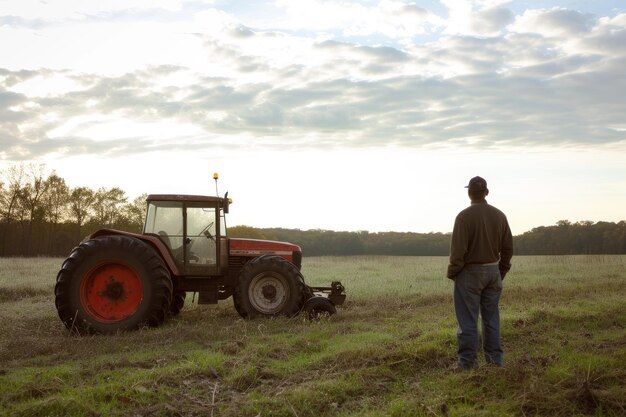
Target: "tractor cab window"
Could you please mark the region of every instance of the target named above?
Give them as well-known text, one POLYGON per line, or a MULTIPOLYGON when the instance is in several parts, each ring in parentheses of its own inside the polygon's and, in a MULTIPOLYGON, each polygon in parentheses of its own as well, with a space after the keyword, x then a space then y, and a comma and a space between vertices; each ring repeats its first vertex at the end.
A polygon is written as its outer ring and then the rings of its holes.
POLYGON ((184 236, 183 233, 183 208, 181 203, 175 202, 150 202, 147 215, 144 233, 149 233, 158 234, 163 243, 169 248, 175 258, 179 257, 182 258, 182 249, 184 236))
POLYGON ((188 265, 207 266, 216 264, 216 212, 215 208, 197 207, 187 207, 187 219, 188 265))

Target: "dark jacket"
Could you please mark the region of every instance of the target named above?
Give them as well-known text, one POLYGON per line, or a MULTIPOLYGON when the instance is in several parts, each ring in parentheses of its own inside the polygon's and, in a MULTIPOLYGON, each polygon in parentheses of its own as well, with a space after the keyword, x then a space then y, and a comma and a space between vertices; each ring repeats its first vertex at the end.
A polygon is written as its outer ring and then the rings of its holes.
POLYGON ((460 212, 456 217, 452 236, 450 252, 450 261, 447 272, 447 277, 453 279, 459 274, 465 265, 472 264, 483 264, 498 263, 502 278, 508 272, 511 267, 510 261, 513 254, 512 234, 506 217, 503 212, 481 200, 472 202, 471 206, 460 212))

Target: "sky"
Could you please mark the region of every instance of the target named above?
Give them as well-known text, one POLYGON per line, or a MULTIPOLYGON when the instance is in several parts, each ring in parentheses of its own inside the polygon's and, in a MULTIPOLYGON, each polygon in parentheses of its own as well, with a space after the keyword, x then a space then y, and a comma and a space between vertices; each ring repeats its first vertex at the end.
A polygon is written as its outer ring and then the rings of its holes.
POLYGON ((620 221, 626 219, 626 3, 616 0, 576 1, 433 0, 423 1, 356 1, 282 0, 269 1, 153 0, 90 2, 78 0, 0 0, 0 170, 21 163, 42 163, 65 179, 70 187, 121 187, 130 199, 142 193, 216 194, 213 172, 221 176, 216 190, 233 198, 228 225, 347 231, 451 232, 456 214, 470 203, 464 187, 475 174, 486 178, 490 192, 487 201, 505 212, 515 235, 562 220, 620 221))

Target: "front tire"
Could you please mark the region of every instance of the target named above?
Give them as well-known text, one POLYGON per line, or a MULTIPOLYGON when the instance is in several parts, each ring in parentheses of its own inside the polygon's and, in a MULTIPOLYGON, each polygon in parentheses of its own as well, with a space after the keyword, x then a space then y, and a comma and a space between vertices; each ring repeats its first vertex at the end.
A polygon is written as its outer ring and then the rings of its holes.
POLYGON ((303 277, 299 271, 293 264, 278 256, 262 256, 249 261, 242 269, 234 296, 235 307, 240 315, 245 318, 282 316, 294 316, 300 311, 304 303, 305 286, 303 277))
POLYGON ((315 296, 308 299, 305 303, 302 309, 307 313, 309 320, 318 320, 324 317, 329 317, 336 314, 337 311, 335 306, 332 301, 325 297, 315 296))
POLYGON ((55 303, 60 318, 67 328, 80 334, 109 333, 160 325, 164 320, 172 302, 173 287, 169 272, 157 252, 141 240, 132 237, 119 235, 97 237, 83 242, 71 252, 59 271, 55 288, 55 303))
POLYGON ((169 312, 170 316, 177 316, 181 311, 184 306, 185 301, 186 297, 186 292, 179 290, 175 290, 173 294, 172 301, 170 305, 169 312))

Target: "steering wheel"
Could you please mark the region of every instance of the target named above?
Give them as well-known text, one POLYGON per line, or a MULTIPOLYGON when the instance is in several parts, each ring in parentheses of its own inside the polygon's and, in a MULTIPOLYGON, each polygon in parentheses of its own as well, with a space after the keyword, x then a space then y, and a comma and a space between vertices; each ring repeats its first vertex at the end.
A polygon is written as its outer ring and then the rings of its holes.
POLYGON ((199 234, 204 234, 207 238, 212 240, 215 241, 215 239, 213 235, 212 236, 209 230, 214 224, 214 222, 210 222, 205 228, 203 228, 199 234))

